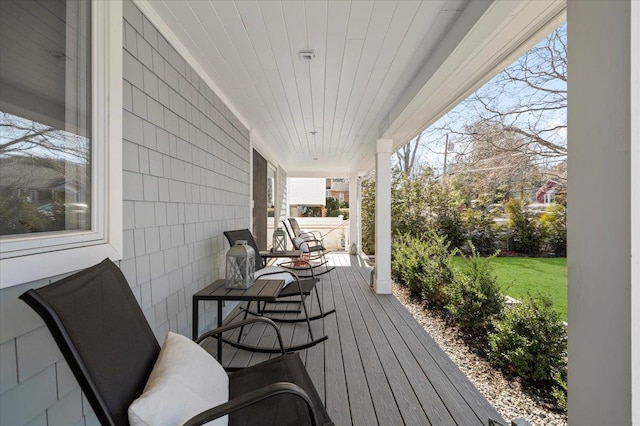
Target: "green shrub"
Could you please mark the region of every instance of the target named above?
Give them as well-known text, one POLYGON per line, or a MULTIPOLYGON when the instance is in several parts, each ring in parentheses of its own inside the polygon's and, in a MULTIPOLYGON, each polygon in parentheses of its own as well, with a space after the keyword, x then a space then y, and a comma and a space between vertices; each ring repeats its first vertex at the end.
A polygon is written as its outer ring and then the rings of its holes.
POLYGON ((348 203, 339 200, 331 197, 326 197, 325 201, 326 217, 337 217, 342 214, 346 220, 349 214, 348 203))
MULTIPOLYGON (((433 170, 427 167, 419 169, 415 174, 409 175, 394 167, 392 171, 391 192, 391 229, 393 237, 408 234, 415 236, 427 235, 431 229, 446 237, 450 244, 450 248, 459 248, 465 241, 464 229, 459 207, 461 203, 460 197, 454 193, 443 189, 441 181, 435 178, 433 170)), ((362 222, 362 240, 363 250, 369 254, 373 254, 375 246, 375 180, 364 181, 362 185, 362 202, 361 206, 362 222)))
POLYGON ((408 176, 404 173, 396 168, 392 171, 391 194, 391 215, 392 235, 410 234, 414 236, 419 236, 427 233, 429 229, 430 211, 429 205, 431 188, 435 185, 431 169, 426 168, 412 176, 408 176))
POLYGON ((533 382, 544 382, 551 384, 558 373, 562 374, 566 367, 566 352, 567 348, 566 329, 557 312, 553 310, 551 300, 544 295, 536 298, 530 298, 522 303, 507 309, 503 317, 494 322, 495 330, 489 334, 490 360, 496 365, 520 376, 526 381, 533 382))
POLYGON ((492 211, 488 212, 484 209, 478 211, 471 209, 466 209, 463 213, 462 218, 467 239, 471 241, 477 252, 483 255, 489 255, 495 252, 496 248, 496 226, 494 220, 496 216, 496 212, 492 211))
POLYGON ((551 204, 547 209, 547 211, 541 215, 540 220, 541 225, 545 232, 551 250, 555 256, 566 257, 567 243, 566 212, 566 208, 560 204, 551 204))
POLYGON ((64 202, 57 197, 52 200, 52 206, 51 217, 49 217, 38 210, 38 205, 28 200, 27 194, 14 191, 7 190, 0 193, 0 235, 24 234, 38 232, 56 231, 65 228, 65 221, 64 202))
POLYGON ((362 183, 361 217, 362 241, 362 248, 363 252, 371 255, 375 254, 375 180, 369 180, 362 183))
POLYGON ((463 256, 465 260, 464 265, 455 272, 455 278, 452 284, 446 288, 449 297, 449 301, 446 307, 462 330, 479 334, 484 337, 490 328, 492 320, 502 313, 504 297, 499 288, 491 260, 496 256, 484 257, 478 256, 473 243, 470 243, 472 254, 468 257, 463 256))
POLYGON ((392 245, 391 267, 392 273, 399 283, 407 286, 413 295, 419 295, 421 286, 416 277, 422 269, 426 268, 427 259, 422 256, 423 250, 426 244, 421 240, 408 234, 403 234, 394 238, 392 245))
POLYGON ((392 248, 392 273, 399 282, 409 287, 413 295, 421 297, 431 304, 439 306, 445 305, 447 301, 446 287, 453 281, 453 271, 449 265, 449 261, 453 254, 449 250, 449 244, 444 237, 430 231, 422 238, 405 234, 397 236, 394 240, 392 248))
POLYGON ((417 276, 422 284, 422 297, 428 302, 437 306, 444 306, 448 301, 446 289, 453 281, 453 271, 450 266, 450 259, 455 254, 455 250, 450 252, 450 243, 445 237, 438 234, 434 231, 430 231, 427 236, 427 245, 425 254, 428 260, 426 268, 417 276))
POLYGON ((433 214, 432 225, 433 229, 440 235, 444 236, 449 243, 451 248, 455 249, 461 247, 465 242, 465 231, 459 207, 459 202, 455 198, 455 194, 443 191, 439 186, 432 190, 430 205, 433 214))
POLYGON ((530 255, 535 255, 539 253, 543 239, 542 230, 539 228, 535 219, 526 209, 523 203, 512 199, 507 203, 506 208, 509 214, 509 227, 512 231, 513 245, 515 250, 530 255))
POLYGON ((551 391, 551 395, 556 401, 558 408, 565 412, 567 411, 567 392, 568 388, 567 383, 567 369, 564 370, 553 375, 553 382, 551 391))

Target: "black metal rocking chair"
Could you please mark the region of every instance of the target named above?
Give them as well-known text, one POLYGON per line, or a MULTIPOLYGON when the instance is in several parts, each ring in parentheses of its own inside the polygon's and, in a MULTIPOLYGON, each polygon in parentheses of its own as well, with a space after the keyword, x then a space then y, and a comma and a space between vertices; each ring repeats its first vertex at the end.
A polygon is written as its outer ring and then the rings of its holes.
MULTIPOLYGON (((160 347, 123 274, 109 259, 50 285, 24 293, 20 297, 41 316, 54 338, 102 425, 128 425, 127 410, 131 403, 141 395, 160 352, 160 347)), ((273 322, 264 318, 253 318, 246 321, 222 327, 204 334, 198 339, 198 343, 232 329, 257 321, 267 322, 277 330, 282 355, 265 362, 229 374, 229 401, 200 413, 188 421, 186 425, 200 425, 228 414, 229 425, 333 425, 298 355, 285 353, 279 331, 273 322)))
MULTIPOLYGON (((227 231, 223 233, 232 247, 238 241, 244 240, 255 250, 255 262, 256 278, 261 277, 265 277, 270 275, 289 274, 299 283, 299 291, 298 286, 291 284, 286 286, 280 293, 279 298, 283 299, 272 303, 291 303, 290 297, 302 296, 298 300, 293 302, 299 302, 303 309, 304 317, 291 318, 287 317, 267 317, 273 321, 287 323, 307 322, 323 318, 335 312, 335 308, 324 312, 317 287, 318 279, 313 271, 313 265, 305 261, 295 260, 291 262, 286 262, 293 265, 297 262, 301 262, 304 266, 278 267, 270 267, 269 272, 267 272, 265 260, 260 256, 260 252, 252 234, 248 229, 243 229, 239 230, 227 231), (313 293, 314 289, 320 313, 313 316, 309 316, 304 299, 313 293), (302 269, 310 272, 311 276, 307 277, 299 277, 293 271, 295 268, 302 269), (290 299, 285 301, 283 298, 290 299)), ((301 313, 301 310, 279 309, 266 309, 266 302, 263 307, 258 306, 258 312, 251 311, 249 305, 245 309, 245 320, 248 313, 255 316, 265 316, 265 314, 280 313, 284 314, 289 313, 301 313)), ((301 347, 296 347, 296 349, 304 349, 301 347)), ((324 340, 327 338, 320 338, 324 340)))
POLYGON ((321 233, 317 231, 312 231, 302 230, 299 225, 295 217, 291 217, 287 219, 291 228, 292 232, 295 237, 301 237, 304 241, 314 243, 314 245, 321 245, 324 251, 324 242, 323 237, 321 233))
MULTIPOLYGON (((294 264, 287 268, 298 272, 302 272, 306 270, 313 270, 315 276, 320 276, 332 271, 334 267, 329 265, 326 256, 326 250, 322 241, 310 236, 313 234, 304 234, 307 236, 297 236, 291 225, 288 226, 286 220, 281 220, 283 226, 293 246, 297 250, 301 250, 307 257, 308 265, 304 265, 298 266, 294 264)), ((294 219, 293 217, 288 220, 294 219)))

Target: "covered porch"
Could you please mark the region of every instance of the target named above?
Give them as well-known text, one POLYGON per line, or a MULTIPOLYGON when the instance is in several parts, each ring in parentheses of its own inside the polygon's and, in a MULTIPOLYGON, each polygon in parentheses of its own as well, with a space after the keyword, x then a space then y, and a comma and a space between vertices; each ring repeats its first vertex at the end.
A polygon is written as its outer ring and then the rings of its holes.
MULTIPOLYGON (((17 298, 23 291, 44 285, 110 257, 122 269, 159 342, 171 331, 189 335, 193 294, 224 274, 225 230, 252 228, 260 216, 256 215, 257 196, 267 189, 256 185, 257 172, 274 176, 276 225, 286 213, 286 177, 349 177, 353 195, 372 168, 376 168, 376 275, 372 292, 369 272, 348 256, 333 257, 340 265, 319 284, 326 302, 338 312, 313 326, 322 327, 330 339, 302 354, 336 424, 485 423, 495 413, 391 295, 390 171, 393 152, 439 118, 566 18, 570 45, 568 207, 569 309, 569 424, 625 424, 640 422, 640 155, 640 3, 633 1, 492 0, 366 1, 252 1, 95 0, 68 4, 91 5, 93 68, 87 69, 92 91, 91 222, 86 231, 4 235, 0 249, 0 424, 99 424, 43 323, 17 298)), ((36 69, 49 74, 67 62, 74 45, 45 49, 35 42, 26 49, 12 49, 22 57, 40 56, 59 65, 14 67, 15 88, 32 89, 26 96, 15 90, 15 99, 28 101, 11 111, 41 122, 39 95, 65 98, 65 90, 52 95, 36 69)), ((64 22, 47 12, 45 21, 26 25, 4 13, 2 31, 14 31, 6 45, 17 47, 15 34, 37 35, 46 23, 64 22)), ((359 215, 355 198, 348 242, 358 241, 359 215)), ((225 355, 240 364, 259 360, 230 352, 225 355)), ((209 326, 216 321, 213 305, 204 315, 209 326)), ((290 339, 302 338, 302 327, 290 329, 290 339)), ((19 11, 28 3, 2 1, 19 11)), ((257 328, 248 338, 267 338, 257 328)), ((4 70, 21 61, 2 61, 4 70)), ((54 114, 65 115, 64 101, 54 114)), ((42 1, 40 10, 54 3, 42 1)))
MULTIPOLYGON (((299 353, 333 421, 338 425, 428 425, 487 425, 489 418, 505 423, 498 413, 418 323, 394 295, 375 294, 370 287, 371 268, 358 256, 340 252, 329 253, 329 260, 336 268, 321 278, 318 288, 322 295, 323 308, 327 310, 335 307, 337 313, 313 322, 314 333, 327 335, 330 339, 299 353)), ((226 344, 223 348, 224 363, 239 367, 256 364, 269 358, 268 354, 239 351, 226 344)), ((275 334, 263 325, 254 325, 244 331, 244 342, 270 348, 275 343, 275 334)), ((306 323, 281 325, 285 345, 305 343, 308 336, 306 323)), ((309 297, 313 313, 317 313, 318 307, 314 297, 309 297)), ((216 345, 212 342, 207 349, 216 354, 216 345)), ((234 320, 242 313, 238 311, 228 319, 234 320)))

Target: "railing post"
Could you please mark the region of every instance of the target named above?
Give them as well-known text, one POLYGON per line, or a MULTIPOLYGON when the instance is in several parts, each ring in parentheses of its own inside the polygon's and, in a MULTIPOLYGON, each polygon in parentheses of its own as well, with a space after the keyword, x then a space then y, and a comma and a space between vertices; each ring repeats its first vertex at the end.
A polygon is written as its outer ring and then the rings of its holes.
POLYGON ((348 243, 346 246, 346 250, 350 252, 351 246, 355 243, 359 253, 360 249, 358 241, 358 236, 360 233, 360 221, 358 209, 359 202, 358 179, 358 172, 354 172, 349 174, 349 232, 348 243))

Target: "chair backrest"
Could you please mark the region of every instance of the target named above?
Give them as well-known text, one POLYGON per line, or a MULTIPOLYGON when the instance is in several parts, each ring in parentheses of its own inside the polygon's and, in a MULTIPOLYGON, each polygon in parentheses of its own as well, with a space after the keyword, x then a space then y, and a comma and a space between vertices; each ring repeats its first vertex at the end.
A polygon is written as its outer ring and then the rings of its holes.
POLYGON ((302 231, 298 223, 296 218, 290 217, 292 218, 288 218, 291 228, 293 232, 293 236, 295 237, 300 235, 302 231))
POLYGON ((295 240, 297 236, 293 230, 290 230, 290 227, 285 220, 281 220, 281 222, 288 236, 294 247, 294 249, 298 249, 297 245, 295 240))
POLYGON ((257 271, 263 268, 265 265, 264 261, 260 255, 260 251, 250 230, 246 229, 239 230, 225 231, 224 234, 231 247, 237 242, 235 241, 244 240, 254 249, 255 253, 255 270, 257 271))
MULTIPOLYGON (((317 240, 310 235, 303 232, 299 235, 292 233, 284 220, 281 220, 295 250, 302 250, 303 252, 325 250, 321 243, 318 243, 317 240)), ((290 222, 292 218, 295 221, 293 217, 289 219, 290 222)))
POLYGON ((160 347, 121 270, 107 258, 100 263, 47 286, 24 293, 19 297, 41 316, 74 374, 102 425, 128 425, 127 409, 134 400, 141 395, 160 351, 160 347))

